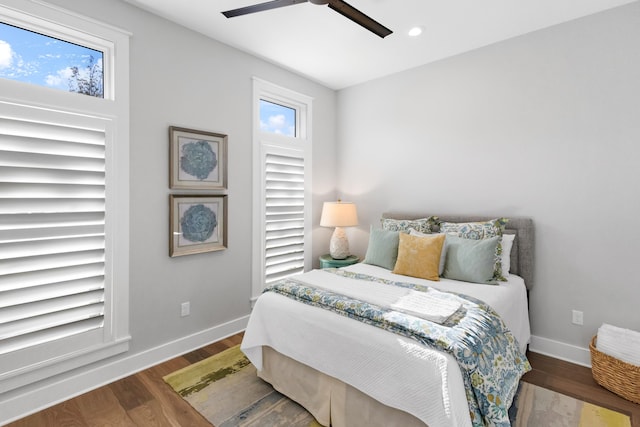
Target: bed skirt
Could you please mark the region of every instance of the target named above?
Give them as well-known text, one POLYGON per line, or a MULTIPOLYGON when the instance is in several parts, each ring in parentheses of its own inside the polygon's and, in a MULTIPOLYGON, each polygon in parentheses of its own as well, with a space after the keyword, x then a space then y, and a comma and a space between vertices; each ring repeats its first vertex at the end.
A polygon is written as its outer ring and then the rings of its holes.
POLYGON ((426 427, 424 423, 408 413, 385 405, 349 385, 279 353, 270 347, 263 346, 262 350, 263 360, 263 369, 258 372, 259 377, 271 384, 278 391, 300 404, 312 414, 322 426, 345 427, 364 426, 371 427, 385 427, 393 425, 400 425, 404 427, 426 427))

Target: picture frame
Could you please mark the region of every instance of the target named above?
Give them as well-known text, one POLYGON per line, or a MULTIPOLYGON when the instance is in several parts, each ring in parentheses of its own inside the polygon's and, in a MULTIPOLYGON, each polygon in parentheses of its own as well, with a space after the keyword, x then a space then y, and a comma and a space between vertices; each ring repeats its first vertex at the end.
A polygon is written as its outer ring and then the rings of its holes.
POLYGON ((170 195, 170 228, 169 253, 170 257, 217 251, 227 249, 227 195, 170 195))
POLYGON ((170 189, 203 190, 227 190, 227 135, 223 134, 170 126, 169 130, 170 150, 170 181, 169 185, 170 189))

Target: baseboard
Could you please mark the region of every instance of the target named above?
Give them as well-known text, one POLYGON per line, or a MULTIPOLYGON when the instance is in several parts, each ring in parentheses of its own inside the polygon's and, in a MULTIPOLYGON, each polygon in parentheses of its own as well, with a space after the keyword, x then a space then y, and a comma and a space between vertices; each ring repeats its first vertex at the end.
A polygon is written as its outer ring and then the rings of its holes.
POLYGON ((529 351, 545 355, 590 368, 591 366, 590 350, 588 348, 584 348, 545 338, 536 336, 531 336, 529 347, 529 351))
POLYGON ((233 335, 246 329, 249 316, 245 316, 234 320, 139 353, 100 366, 94 369, 77 374, 24 393, 13 395, 5 400, 0 401, 0 425, 4 425, 59 403, 138 372, 180 355, 233 335))

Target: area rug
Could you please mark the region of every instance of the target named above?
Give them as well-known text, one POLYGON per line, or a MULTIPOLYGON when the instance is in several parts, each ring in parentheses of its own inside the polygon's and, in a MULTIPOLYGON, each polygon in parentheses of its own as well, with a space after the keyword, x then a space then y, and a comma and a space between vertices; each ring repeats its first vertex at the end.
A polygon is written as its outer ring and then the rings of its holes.
POLYGON ((542 426, 575 427, 631 427, 631 420, 627 415, 573 398, 551 390, 540 387, 521 381, 513 404, 509 411, 512 427, 535 427, 542 426))
MULTIPOLYGON (((316 427, 320 426, 304 408, 276 391, 267 383, 257 377, 255 368, 240 350, 238 345, 218 354, 170 374, 163 378, 173 389, 210 422, 216 427, 281 427, 316 427)), ((509 414, 513 427, 631 427, 630 420, 627 415, 581 401, 522 381, 509 414)))

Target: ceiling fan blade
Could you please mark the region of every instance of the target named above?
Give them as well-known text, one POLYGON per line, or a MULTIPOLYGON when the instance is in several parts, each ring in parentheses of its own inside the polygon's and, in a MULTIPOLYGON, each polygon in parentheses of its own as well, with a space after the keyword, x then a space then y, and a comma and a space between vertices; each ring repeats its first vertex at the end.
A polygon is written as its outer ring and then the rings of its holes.
POLYGON ((368 16, 352 6, 341 0, 329 0, 329 7, 334 10, 358 24, 382 38, 392 34, 392 31, 383 25, 368 16))
POLYGON ((244 7, 223 12, 222 13, 225 17, 229 18, 263 11, 307 2, 309 0, 274 0, 267 2, 244 7))

